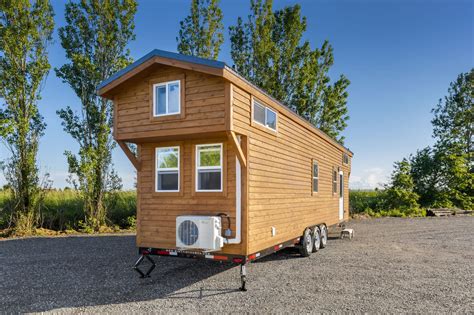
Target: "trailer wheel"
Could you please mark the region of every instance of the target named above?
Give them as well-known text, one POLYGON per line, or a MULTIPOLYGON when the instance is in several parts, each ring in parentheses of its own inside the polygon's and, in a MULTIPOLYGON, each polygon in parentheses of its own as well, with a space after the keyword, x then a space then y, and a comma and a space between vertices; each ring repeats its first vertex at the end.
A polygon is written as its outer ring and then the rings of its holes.
POLYGON ((307 228, 306 228, 302 237, 300 247, 299 249, 301 256, 306 257, 310 256, 312 252, 314 241, 313 235, 311 229, 307 228))
POLYGON ((322 224, 320 227, 321 240, 321 244, 320 246, 321 248, 325 248, 327 246, 328 232, 327 228, 325 224, 322 224))
POLYGON ((317 226, 316 225, 313 229, 312 233, 313 235, 313 243, 312 252, 316 252, 319 251, 321 244, 321 235, 320 228, 317 226))

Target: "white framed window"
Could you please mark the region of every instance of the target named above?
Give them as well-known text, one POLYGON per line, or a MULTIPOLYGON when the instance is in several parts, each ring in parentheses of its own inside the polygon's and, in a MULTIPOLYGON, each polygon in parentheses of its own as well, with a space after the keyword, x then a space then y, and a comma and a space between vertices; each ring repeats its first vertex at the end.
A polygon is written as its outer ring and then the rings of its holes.
POLYGON ((156 148, 156 192, 179 192, 180 186, 180 146, 174 147, 164 147, 156 148))
POLYGON ((332 182, 333 190, 333 194, 336 194, 337 192, 337 171, 335 167, 333 170, 332 182))
POLYGON ((222 192, 223 178, 223 146, 221 142, 220 144, 214 144, 196 145, 196 191, 201 192, 222 192))
POLYGON ((180 91, 181 89, 181 85, 180 80, 176 80, 178 81, 173 81, 155 84, 153 86, 153 113, 155 117, 170 115, 180 114, 181 110, 181 95, 180 91))
POLYGON ((265 106, 256 100, 254 98, 253 103, 253 120, 258 123, 268 128, 276 131, 277 125, 277 113, 269 107, 265 106))
POLYGON ((319 167, 317 161, 313 160, 312 171, 312 191, 314 192, 318 192, 319 188, 319 167))

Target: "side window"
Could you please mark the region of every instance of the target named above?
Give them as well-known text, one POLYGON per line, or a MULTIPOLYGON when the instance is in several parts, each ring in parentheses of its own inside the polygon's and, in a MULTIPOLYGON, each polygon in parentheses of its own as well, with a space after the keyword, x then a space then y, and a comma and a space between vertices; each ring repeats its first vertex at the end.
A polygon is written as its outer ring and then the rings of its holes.
POLYGON ((258 123, 266 127, 275 131, 276 131, 277 125, 277 113, 269 107, 265 106, 258 101, 254 99, 253 104, 253 120, 258 123))
POLYGON ((177 114, 179 114, 181 110, 180 89, 180 80, 176 81, 173 81, 155 84, 153 86, 153 110, 155 118, 156 117, 177 114))
POLYGON ((222 163, 223 165, 222 152, 223 148, 222 144, 211 144, 207 145, 196 145, 196 191, 201 192, 218 192, 222 191, 223 174, 222 163))
POLYGON ((332 183, 333 181, 333 194, 336 194, 337 192, 337 171, 335 167, 333 170, 332 183))
POLYGON ((319 188, 319 167, 317 161, 313 160, 312 175, 312 191, 314 192, 318 192, 319 188))
POLYGON ((347 153, 343 153, 343 164, 349 164, 349 157, 347 153))
POLYGON ((179 182, 180 148, 178 147, 164 147, 160 148, 156 148, 156 192, 178 192, 180 184, 179 182))

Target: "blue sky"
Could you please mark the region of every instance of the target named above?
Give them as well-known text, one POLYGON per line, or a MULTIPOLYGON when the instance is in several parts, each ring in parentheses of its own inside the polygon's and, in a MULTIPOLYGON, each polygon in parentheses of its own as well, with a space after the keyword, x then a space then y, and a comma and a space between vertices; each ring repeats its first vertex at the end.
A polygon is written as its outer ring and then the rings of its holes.
MULTIPOLYGON (((282 1, 274 0, 276 8, 299 3, 309 23, 304 37, 316 48, 326 39, 334 46, 335 62, 330 74, 335 78, 343 73, 351 80, 348 103, 350 116, 349 125, 345 132, 346 144, 354 153, 350 184, 352 188, 371 188, 386 181, 391 171, 393 162, 432 143, 430 121, 432 117, 430 110, 446 92, 450 82, 454 80, 459 73, 468 71, 473 66, 474 16, 472 0, 318 0, 282 1)), ((39 160, 41 171, 50 173, 54 187, 64 187, 68 176, 67 165, 63 152, 67 150, 77 151, 77 146, 69 135, 62 130, 61 123, 56 114, 57 110, 69 105, 79 109, 80 103, 70 88, 51 71, 47 79, 39 106, 48 126, 40 145, 39 160)), ((190 1, 186 0, 139 1, 136 19, 136 40, 129 45, 133 59, 137 59, 155 48, 176 51, 176 39, 180 21, 188 14, 190 1)), ((235 24, 238 16, 246 17, 249 12, 249 1, 221 0, 225 27, 225 41, 219 59, 231 65, 228 26, 235 24)), ((53 1, 56 22, 55 41, 49 52, 51 67, 60 67, 66 60, 57 35, 57 28, 64 25, 64 1, 53 1)), ((117 148, 113 154, 115 166, 124 183, 124 188, 132 188, 135 176, 133 167, 121 151, 117 148)), ((7 157, 5 147, 1 147, 0 160, 7 157)), ((4 184, 4 178, 0 174, 0 184, 4 184)))

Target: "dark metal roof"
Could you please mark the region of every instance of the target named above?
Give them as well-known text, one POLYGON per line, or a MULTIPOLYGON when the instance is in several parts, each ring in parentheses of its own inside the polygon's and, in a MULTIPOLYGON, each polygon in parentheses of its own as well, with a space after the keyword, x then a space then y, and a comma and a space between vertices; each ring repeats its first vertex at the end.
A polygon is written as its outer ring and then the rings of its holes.
POLYGON ((154 57, 160 57, 198 64, 215 68, 222 69, 227 66, 224 62, 213 60, 192 56, 185 55, 177 53, 155 49, 141 58, 131 64, 123 69, 117 72, 102 82, 97 86, 97 90, 99 90, 106 86, 145 62, 154 57))

